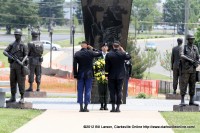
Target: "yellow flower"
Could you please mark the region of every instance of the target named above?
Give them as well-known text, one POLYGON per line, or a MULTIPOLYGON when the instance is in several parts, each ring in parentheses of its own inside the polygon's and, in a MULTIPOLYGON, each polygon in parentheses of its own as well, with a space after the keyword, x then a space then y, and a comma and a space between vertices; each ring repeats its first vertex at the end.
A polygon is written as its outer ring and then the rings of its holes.
POLYGON ((100 62, 98 60, 96 64, 99 65, 100 65, 100 62))
POLYGON ((93 69, 95 69, 95 66, 93 66, 93 69))
POLYGON ((97 76, 97 80, 100 80, 99 76, 98 78, 97 76))
POLYGON ((105 78, 105 75, 102 75, 102 80, 106 79, 105 78))

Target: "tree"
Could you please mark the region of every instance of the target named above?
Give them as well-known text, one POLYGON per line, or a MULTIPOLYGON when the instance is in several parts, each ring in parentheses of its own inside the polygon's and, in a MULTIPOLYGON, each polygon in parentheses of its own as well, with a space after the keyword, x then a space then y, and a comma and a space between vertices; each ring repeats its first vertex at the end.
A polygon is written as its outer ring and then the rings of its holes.
POLYGON ((171 55, 172 53, 167 50, 165 51, 167 52, 165 52, 163 57, 160 56, 160 63, 162 67, 166 70, 170 72, 170 78, 171 76, 171 55))
POLYGON ((75 11, 77 19, 78 19, 79 24, 82 24, 83 22, 82 11, 81 0, 76 0, 77 7, 75 11))
MULTIPOLYGON (((11 28, 24 28, 28 26, 28 24, 34 25, 35 23, 36 25, 39 20, 38 17, 38 7, 36 3, 35 3, 31 0, 22 1, 20 0, 0 0, 0 5, 1 3, 0 9, 1 15, 1 19, 5 26, 10 27, 9 29, 11 30, 11 28)), ((10 33, 10 31, 7 32, 10 33)))
POLYGON ((148 50, 145 54, 144 56, 145 62, 147 66, 148 70, 148 76, 150 73, 150 68, 156 65, 159 53, 156 51, 152 50, 148 50))
POLYGON ((132 15, 132 20, 135 20, 131 22, 136 26, 136 27, 138 31, 139 34, 140 30, 146 30, 151 31, 155 21, 160 21, 161 17, 161 12, 160 14, 157 8, 155 8, 156 4, 159 1, 157 0, 133 0, 132 15))
POLYGON ((39 3, 39 13, 40 17, 44 17, 43 21, 42 19, 42 24, 47 24, 51 25, 49 24, 56 25, 63 25, 65 22, 64 16, 63 5, 65 1, 66 0, 43 0, 43 1, 39 3))
POLYGON ((143 74, 147 67, 147 63, 146 63, 144 58, 143 57, 141 53, 140 55, 140 48, 137 48, 136 44, 133 42, 133 38, 131 37, 130 37, 128 39, 127 48, 126 46, 126 51, 131 54, 132 72, 131 77, 141 79, 143 78, 143 74))
POLYGON ((198 29, 197 27, 197 31, 195 35, 195 44, 198 48, 199 52, 200 52, 200 26, 198 29))
MULTIPOLYGON (((174 25, 179 24, 180 24, 181 31, 182 30, 184 30, 185 14, 185 0, 166 0, 166 1, 163 6, 163 16, 164 22, 168 22, 174 25)), ((199 11, 200 5, 199 1, 195 0, 189 0, 189 23, 197 23, 200 16, 200 12, 199 11)), ((193 25, 189 25, 190 30, 191 29, 195 27, 195 25, 191 24, 193 25)))

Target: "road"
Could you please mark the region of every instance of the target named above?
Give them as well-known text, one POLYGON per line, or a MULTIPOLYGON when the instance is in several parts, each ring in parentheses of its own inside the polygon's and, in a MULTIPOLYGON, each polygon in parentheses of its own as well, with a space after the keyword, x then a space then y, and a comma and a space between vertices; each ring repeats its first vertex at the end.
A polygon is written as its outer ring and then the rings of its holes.
MULTIPOLYGON (((53 41, 67 40, 70 39, 70 35, 68 34, 53 34, 53 39, 52 37, 53 41)), ((14 35, 10 35, 0 34, 0 41, 2 42, 6 42, 10 43, 15 40, 14 35)), ((50 40, 50 38, 49 34, 41 34, 41 35, 40 39, 43 40, 50 40)), ((75 38, 78 37, 82 37, 85 35, 81 34, 75 34, 75 38)), ((23 36, 23 39, 25 39, 25 36, 23 36)))
MULTIPOLYGON (((173 37, 175 38, 160 38, 154 39, 142 40, 138 40, 137 42, 137 46, 141 48, 141 51, 144 51, 145 44, 147 41, 151 41, 156 43, 157 45, 157 50, 160 54, 163 58, 163 56, 166 51, 167 50, 171 51, 173 47, 177 45, 176 41, 177 37, 173 37)), ((72 63, 72 48, 64 48, 64 54, 62 54, 62 56, 59 60, 61 65, 65 65, 70 66, 72 63)), ((160 62, 158 58, 157 64, 154 67, 150 68, 150 72, 161 74, 165 75, 170 76, 170 72, 165 70, 165 69, 160 66, 160 62)), ((54 34, 53 37, 53 41, 64 40, 71 38, 69 34, 54 34)), ((14 41, 15 38, 11 35, 2 35, 1 33, 0 38, 0 40, 3 42, 9 42, 7 43, 14 41)), ((50 38, 48 34, 42 34, 41 36, 41 40, 50 40, 50 38)), ((84 36, 83 34, 75 34, 75 38, 77 37, 84 36)), ((59 64, 59 62, 56 62, 56 64, 59 64)), ((77 47, 76 50, 78 50, 77 47)))
MULTIPOLYGON (((155 42, 157 47, 157 50, 160 54, 162 58, 163 56, 166 51, 167 50, 171 52, 172 48, 177 45, 177 41, 176 43, 177 37, 173 37, 175 38, 165 38, 155 39, 143 40, 139 40, 137 43, 138 47, 140 47, 142 52, 143 50, 144 52, 145 44, 147 41, 150 42, 155 42)), ((162 66, 161 68, 160 61, 159 57, 157 63, 154 67, 150 68, 150 72, 156 73, 164 75, 170 76, 170 72, 165 70, 162 66)))

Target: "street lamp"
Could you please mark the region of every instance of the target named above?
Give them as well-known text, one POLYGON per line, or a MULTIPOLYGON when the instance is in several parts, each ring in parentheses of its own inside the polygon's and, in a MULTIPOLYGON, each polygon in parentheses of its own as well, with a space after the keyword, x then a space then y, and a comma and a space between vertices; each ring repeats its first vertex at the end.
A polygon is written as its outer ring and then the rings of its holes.
POLYGON ((50 68, 52 68, 52 41, 53 29, 51 27, 49 32, 51 40, 50 51, 50 68))
POLYGON ((75 25, 72 25, 71 29, 72 33, 72 39, 73 51, 72 56, 74 60, 74 41, 75 29, 75 25))

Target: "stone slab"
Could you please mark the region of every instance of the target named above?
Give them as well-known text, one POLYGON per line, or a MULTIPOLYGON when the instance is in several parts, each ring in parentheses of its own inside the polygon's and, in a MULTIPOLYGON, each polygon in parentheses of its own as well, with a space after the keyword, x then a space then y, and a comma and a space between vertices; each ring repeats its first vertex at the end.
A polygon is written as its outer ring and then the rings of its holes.
POLYGON ((166 99, 173 99, 174 100, 175 99, 180 100, 181 99, 181 95, 177 94, 172 94, 168 93, 167 95, 166 93, 166 99))
POLYGON ((0 107, 4 107, 5 103, 5 92, 0 92, 0 107))
POLYGON ((47 97, 47 93, 46 92, 42 92, 35 91, 31 92, 26 92, 24 93, 24 97, 33 98, 46 98, 47 97))
POLYGON ((173 111, 178 112, 199 112, 199 106, 190 106, 188 105, 184 106, 178 105, 174 105, 173 107, 173 111))
POLYGON ((23 103, 15 102, 10 102, 12 103, 8 102, 10 103, 6 103, 6 108, 12 108, 25 109, 32 109, 32 103, 30 102, 26 102, 22 104, 23 103))

